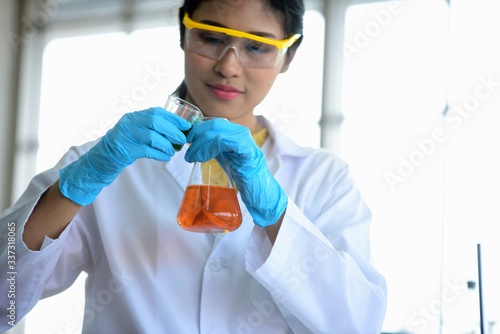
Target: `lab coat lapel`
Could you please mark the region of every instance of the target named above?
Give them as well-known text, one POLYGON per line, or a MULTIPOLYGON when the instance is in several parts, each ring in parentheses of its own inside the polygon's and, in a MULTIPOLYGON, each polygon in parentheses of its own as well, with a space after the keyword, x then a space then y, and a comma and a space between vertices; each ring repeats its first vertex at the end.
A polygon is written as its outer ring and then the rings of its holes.
POLYGON ((300 146, 293 141, 289 138, 275 125, 268 120, 263 116, 258 116, 260 123, 269 130, 269 135, 272 142, 272 146, 271 151, 275 154, 280 157, 287 156, 302 157, 310 155, 310 148, 300 146))
POLYGON ((268 167, 272 175, 276 177, 282 165, 282 158, 285 156, 302 157, 308 155, 309 149, 298 145, 280 131, 279 128, 272 123, 263 116, 258 116, 259 122, 268 129, 269 137, 261 148, 265 156, 268 167))

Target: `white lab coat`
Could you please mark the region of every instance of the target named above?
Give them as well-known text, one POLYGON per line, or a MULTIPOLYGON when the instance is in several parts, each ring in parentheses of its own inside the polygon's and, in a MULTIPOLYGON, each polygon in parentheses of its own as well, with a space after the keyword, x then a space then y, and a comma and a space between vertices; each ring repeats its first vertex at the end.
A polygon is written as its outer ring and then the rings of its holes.
MULTIPOLYGON (((331 152, 299 147, 265 119, 259 119, 269 130, 270 136, 262 147, 270 170, 289 197, 287 210, 274 247, 269 241, 263 228, 256 225, 239 197, 244 222, 239 229, 227 234, 201 234, 184 231, 177 225, 176 216, 192 167, 183 158, 187 145, 168 162, 141 159, 126 168, 111 185, 105 188, 92 204, 82 208, 56 241, 46 238, 41 251, 29 251, 20 239, 25 221, 42 193, 58 178, 58 170, 76 159, 90 148, 93 143, 71 149, 54 168, 35 177, 19 201, 2 215, 0 222, 1 236, 6 235, 8 221, 17 223, 16 262, 16 309, 18 320, 30 310, 39 299, 58 293, 72 284, 81 271, 88 272, 83 333, 212 333, 216 334, 283 333, 378 333, 382 325, 386 304, 386 281, 370 264, 369 236, 370 212, 353 182, 347 165, 331 152)), ((0 281, 0 331, 9 328, 6 322, 6 279, 0 281)), ((1 260, 2 276, 6 273, 6 247, 2 241, 1 260)))

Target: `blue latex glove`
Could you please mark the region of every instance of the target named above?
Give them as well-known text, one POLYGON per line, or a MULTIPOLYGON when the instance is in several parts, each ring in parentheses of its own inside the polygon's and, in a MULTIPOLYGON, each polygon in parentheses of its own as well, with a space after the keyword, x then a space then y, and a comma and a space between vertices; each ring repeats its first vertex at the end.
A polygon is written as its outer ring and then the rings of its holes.
POLYGON ((72 163, 60 171, 59 188, 64 196, 81 205, 87 205, 91 203, 103 188, 111 183, 125 167, 133 163, 136 159, 149 158, 161 161, 169 161, 175 153, 172 143, 181 145, 186 143, 186 136, 181 132, 191 128, 190 123, 180 117, 158 107, 125 114, 117 123, 98 143, 76 161, 72 163))
POLYGON ((204 162, 215 158, 224 169, 228 169, 241 195, 243 201, 256 224, 263 227, 276 223, 287 207, 288 199, 286 195, 279 184, 269 171, 263 152, 256 144, 247 127, 232 123, 224 119, 213 119, 195 126, 187 137, 187 142, 192 143, 185 156, 185 160, 189 162, 204 162))

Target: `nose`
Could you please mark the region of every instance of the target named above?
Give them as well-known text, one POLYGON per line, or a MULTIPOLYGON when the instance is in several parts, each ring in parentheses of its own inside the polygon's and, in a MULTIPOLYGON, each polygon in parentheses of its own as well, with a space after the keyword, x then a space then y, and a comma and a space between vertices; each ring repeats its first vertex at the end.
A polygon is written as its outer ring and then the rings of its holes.
POLYGON ((222 75, 222 76, 227 77, 239 76, 241 73, 243 67, 241 65, 238 50, 234 44, 230 44, 223 49, 216 64, 214 70, 222 75))
POLYGON ((233 50, 239 62, 239 55, 237 47, 233 44, 229 44, 224 48, 219 56, 218 60, 220 61, 220 60, 224 58, 228 51, 231 49, 233 50))

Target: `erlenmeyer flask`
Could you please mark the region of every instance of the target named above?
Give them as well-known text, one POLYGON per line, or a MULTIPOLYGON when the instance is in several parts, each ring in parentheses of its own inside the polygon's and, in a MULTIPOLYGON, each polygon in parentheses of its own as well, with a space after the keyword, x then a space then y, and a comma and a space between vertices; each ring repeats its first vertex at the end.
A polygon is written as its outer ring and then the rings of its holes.
POLYGON ((194 232, 209 233, 227 233, 235 230, 241 225, 242 217, 240 208, 231 176, 225 173, 215 160, 205 162, 195 162, 193 168, 178 214, 177 219, 179 224, 183 229, 194 232))

